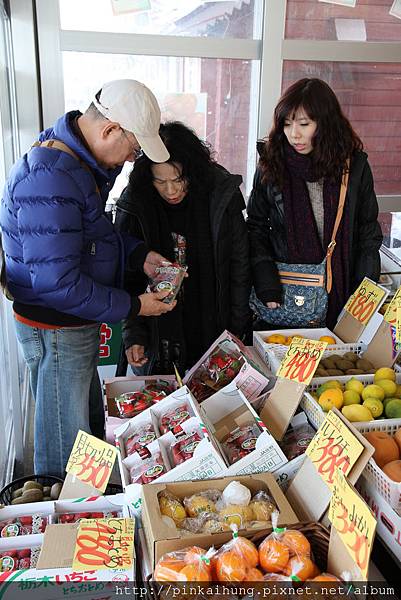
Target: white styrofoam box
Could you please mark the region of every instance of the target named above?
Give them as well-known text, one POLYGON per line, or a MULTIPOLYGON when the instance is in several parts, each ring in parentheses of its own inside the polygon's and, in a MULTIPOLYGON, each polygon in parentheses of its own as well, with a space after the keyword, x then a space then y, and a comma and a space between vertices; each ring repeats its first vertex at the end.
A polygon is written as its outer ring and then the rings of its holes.
POLYGON ((362 345, 354 343, 350 344, 344 342, 330 330, 326 328, 318 328, 314 329, 289 329, 266 331, 253 331, 253 342, 254 346, 261 358, 265 361, 272 373, 276 373, 284 356, 290 346, 278 344, 273 344, 265 342, 266 338, 276 333, 287 337, 299 335, 308 339, 317 340, 324 335, 333 337, 338 342, 334 345, 328 345, 324 355, 324 357, 334 353, 359 352, 364 348, 362 345))
MULTIPOLYGON (((301 400, 300 406, 306 413, 309 420, 316 429, 318 429, 326 417, 326 414, 315 399, 309 393, 317 390, 320 386, 328 381, 328 378, 314 378, 304 394, 301 400)), ((333 379, 344 385, 352 378, 356 379, 362 382, 364 385, 373 384, 374 380, 374 375, 370 375, 361 375, 339 376, 333 379)), ((385 425, 401 427, 401 419, 383 419, 375 419, 374 423, 378 426, 385 425)), ((371 422, 353 422, 353 425, 359 430, 371 422)), ((396 383, 401 385, 401 373, 396 375, 396 383)))
MULTIPOLYGON (((55 501, 48 501, 44 502, 37 502, 20 504, 14 505, 8 505, 3 507, 5 508, 0 508, 0 529, 1 527, 1 522, 9 519, 16 518, 20 516, 30 516, 36 514, 46 517, 51 515, 55 509, 55 501)), ((0 532, 0 537, 4 537, 1 534, 0 532)))
MULTIPOLYGON (((364 477, 368 480, 370 484, 374 486, 378 492, 394 510, 401 511, 401 483, 391 480, 376 463, 372 457, 367 464, 363 473, 364 477)), ((401 419, 388 419, 385 421, 374 421, 365 423, 357 429, 362 433, 366 433, 372 431, 383 431, 392 436, 401 428, 401 419), (398 420, 398 424, 394 423, 398 420)))
POLYGON ((376 534, 391 551, 397 559, 401 561, 401 514, 390 506, 382 496, 374 485, 366 477, 366 472, 359 479, 356 485, 358 490, 373 512, 377 522, 376 534))
POLYGON ((58 516, 66 513, 105 512, 117 512, 121 514, 121 518, 129 518, 130 516, 127 505, 127 501, 124 494, 121 494, 84 498, 73 500, 57 500, 54 504, 54 513, 52 519, 53 522, 57 522, 58 516))
POLYGON ((201 417, 211 435, 219 445, 221 453, 224 457, 227 464, 225 475, 244 475, 261 472, 267 472, 276 470, 288 461, 278 444, 242 392, 236 386, 234 381, 222 390, 202 402, 199 406, 201 417), (261 432, 257 439, 254 451, 230 465, 220 444, 215 437, 216 425, 221 424, 222 420, 241 410, 249 415, 249 422, 255 422, 261 432))
POLYGON ((306 454, 302 454, 288 462, 277 470, 273 472, 273 476, 274 476, 282 491, 286 491, 291 481, 296 474, 300 469, 304 461, 305 455, 306 454))

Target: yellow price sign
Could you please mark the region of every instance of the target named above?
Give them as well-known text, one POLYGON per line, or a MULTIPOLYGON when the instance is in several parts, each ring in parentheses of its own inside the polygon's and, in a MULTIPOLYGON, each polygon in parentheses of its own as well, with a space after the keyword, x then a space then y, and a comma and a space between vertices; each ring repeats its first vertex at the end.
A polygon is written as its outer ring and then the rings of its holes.
POLYGON ((360 322, 365 325, 367 324, 374 313, 377 309, 386 294, 385 290, 380 287, 368 278, 365 278, 354 293, 351 296, 344 307, 347 312, 360 322))
POLYGON ((72 568, 78 570, 89 570, 118 569, 126 570, 131 569, 133 564, 134 544, 134 519, 112 518, 106 519, 82 519, 79 524, 77 535, 72 568))
POLYGON ((322 357, 323 353, 327 346, 326 342, 294 337, 282 361, 279 369, 277 373, 277 377, 281 377, 307 386, 310 382, 322 357))
POLYGON ((342 472, 338 469, 334 476, 334 482, 328 515, 329 519, 339 535, 350 556, 361 572, 367 580, 369 563, 377 521, 367 505, 364 501, 346 479, 342 472))
POLYGON ((81 430, 79 430, 67 464, 66 472, 76 476, 80 481, 89 485, 104 493, 113 468, 117 453, 117 448, 81 430))
POLYGON ((401 306, 401 288, 399 288, 394 296, 390 302, 384 314, 383 319, 395 327, 396 321, 396 315, 397 307, 401 306))
POLYGON ((396 311, 395 334, 396 344, 397 344, 397 348, 399 348, 401 344, 401 305, 398 305, 396 311))
POLYGON ((314 465, 318 473, 329 487, 331 490, 334 483, 334 476, 337 469, 340 469, 346 476, 350 471, 364 450, 362 443, 355 437, 338 415, 330 411, 307 448, 306 453, 314 465))

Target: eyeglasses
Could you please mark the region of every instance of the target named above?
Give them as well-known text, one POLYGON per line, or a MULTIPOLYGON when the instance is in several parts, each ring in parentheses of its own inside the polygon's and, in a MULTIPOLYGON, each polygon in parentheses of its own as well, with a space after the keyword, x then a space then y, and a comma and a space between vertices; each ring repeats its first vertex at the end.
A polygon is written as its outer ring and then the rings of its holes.
POLYGON ((134 160, 136 160, 142 156, 143 152, 141 148, 137 146, 138 143, 134 135, 130 132, 128 132, 122 128, 121 129, 121 130, 124 136, 127 140, 131 148, 132 152, 134 155, 134 160), (130 139, 129 135, 133 137, 135 139, 130 139))

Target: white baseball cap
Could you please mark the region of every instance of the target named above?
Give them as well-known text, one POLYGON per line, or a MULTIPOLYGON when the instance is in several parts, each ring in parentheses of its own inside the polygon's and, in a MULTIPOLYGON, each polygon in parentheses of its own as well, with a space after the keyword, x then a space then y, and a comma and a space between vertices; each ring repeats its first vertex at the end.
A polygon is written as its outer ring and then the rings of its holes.
POLYGON ((135 80, 127 79, 109 81, 103 85, 98 97, 93 99, 93 103, 100 113, 108 119, 119 124, 123 128, 133 133, 138 141, 144 153, 154 162, 160 163, 168 160, 170 156, 158 133, 160 124, 161 112, 154 94, 143 84, 135 80))

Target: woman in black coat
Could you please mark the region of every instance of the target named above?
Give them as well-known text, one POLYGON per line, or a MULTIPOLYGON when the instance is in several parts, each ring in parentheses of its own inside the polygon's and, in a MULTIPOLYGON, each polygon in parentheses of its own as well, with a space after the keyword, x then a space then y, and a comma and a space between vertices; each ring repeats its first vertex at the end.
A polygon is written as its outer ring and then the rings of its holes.
POLYGON ((345 302, 365 276, 377 281, 380 274, 380 250, 382 235, 378 220, 378 207, 371 170, 361 141, 344 115, 335 94, 324 81, 306 78, 298 81, 285 92, 275 108, 273 127, 261 148, 260 157, 248 206, 248 229, 250 236, 253 281, 256 297, 253 306, 260 318, 268 322, 271 311, 280 306, 283 300, 282 289, 275 261, 293 264, 318 264, 323 261, 330 241, 337 212, 342 175, 350 158, 349 180, 343 216, 336 238, 336 244, 332 259, 333 286, 329 296, 326 325, 332 329, 345 302))
MULTIPOLYGON (((158 317, 137 318, 123 323, 123 341, 127 358, 136 374, 154 373, 163 374, 174 372, 172 362, 176 364, 182 374, 197 361, 225 328, 242 338, 250 322, 249 297, 251 284, 248 233, 242 212, 246 207, 239 187, 243 179, 238 175, 232 175, 214 161, 209 147, 181 122, 170 122, 160 127, 160 135, 170 154, 169 161, 161 164, 153 163, 145 156, 136 161, 128 185, 117 204, 116 227, 144 239, 147 246, 158 251, 172 262, 178 262, 188 267, 188 275, 178 296, 177 307, 169 313, 158 317)), ((138 274, 126 274, 126 289, 132 294, 138 290, 138 274)), ((143 292, 149 282, 143 277, 139 287, 143 292)))

